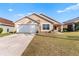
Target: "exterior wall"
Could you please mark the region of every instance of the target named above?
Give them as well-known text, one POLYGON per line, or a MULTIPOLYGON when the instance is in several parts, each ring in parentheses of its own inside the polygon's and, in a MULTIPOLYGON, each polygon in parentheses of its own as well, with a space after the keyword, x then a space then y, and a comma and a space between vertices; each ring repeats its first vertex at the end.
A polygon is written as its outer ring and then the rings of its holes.
POLYGON ((1 25, 0 28, 3 28, 3 33, 7 33, 7 29, 9 29, 9 32, 12 32, 14 29, 14 27, 6 26, 1 25))
POLYGON ((68 28, 68 25, 63 25, 63 28, 68 28))
POLYGON ((51 23, 43 19, 42 19, 39 17, 35 15, 30 15, 32 16, 28 16, 41 24, 39 26, 41 27, 39 28, 41 32, 47 32, 51 30, 53 30, 53 23, 51 23), (43 30, 42 27, 43 24, 50 24, 50 30, 43 30))
POLYGON ((15 24, 15 28, 16 32, 19 32, 19 27, 18 29, 19 25, 17 24, 15 24))

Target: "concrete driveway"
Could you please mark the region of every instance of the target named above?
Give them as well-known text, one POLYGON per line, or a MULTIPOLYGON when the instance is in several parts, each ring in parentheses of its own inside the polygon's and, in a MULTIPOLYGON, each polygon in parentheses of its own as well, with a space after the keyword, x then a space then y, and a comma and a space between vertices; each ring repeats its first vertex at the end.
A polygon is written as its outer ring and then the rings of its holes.
POLYGON ((33 38, 35 35, 33 34, 15 34, 7 36, 3 37, 0 37, 0 56, 20 56, 24 51, 33 38))

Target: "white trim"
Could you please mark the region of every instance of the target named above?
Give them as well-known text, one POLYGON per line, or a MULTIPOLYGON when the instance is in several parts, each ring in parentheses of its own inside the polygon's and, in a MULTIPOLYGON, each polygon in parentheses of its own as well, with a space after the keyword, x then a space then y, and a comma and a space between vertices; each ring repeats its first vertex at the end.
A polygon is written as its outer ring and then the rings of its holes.
MULTIPOLYGON (((16 27, 17 33, 20 32, 20 28, 19 30, 20 25, 26 25, 24 26, 29 25, 35 25, 36 29, 37 31, 37 27, 36 26, 38 25, 36 23, 32 24, 34 23, 30 24, 17 24, 16 27)), ((32 33, 32 30, 29 32, 27 33, 32 33)))
POLYGON ((74 23, 72 24, 73 30, 74 32, 75 30, 75 24, 74 23))
POLYGON ((41 31, 49 31, 53 29, 53 26, 50 26, 54 24, 46 23, 42 23, 41 26, 41 31), (44 30, 43 28, 43 24, 49 24, 49 30, 44 30))
POLYGON ((61 32, 63 32, 63 25, 61 25, 61 32))

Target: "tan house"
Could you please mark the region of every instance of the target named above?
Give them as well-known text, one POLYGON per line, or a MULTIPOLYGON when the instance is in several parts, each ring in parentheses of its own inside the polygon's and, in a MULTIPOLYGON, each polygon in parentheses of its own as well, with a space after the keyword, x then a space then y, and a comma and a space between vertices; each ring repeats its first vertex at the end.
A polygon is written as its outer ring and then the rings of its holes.
POLYGON ((33 13, 33 14, 26 16, 15 22, 15 25, 17 32, 23 32, 21 33, 25 32, 23 33, 27 32, 31 33, 40 32, 48 32, 57 31, 61 31, 61 23, 60 23, 57 21, 43 14, 39 14, 33 13))

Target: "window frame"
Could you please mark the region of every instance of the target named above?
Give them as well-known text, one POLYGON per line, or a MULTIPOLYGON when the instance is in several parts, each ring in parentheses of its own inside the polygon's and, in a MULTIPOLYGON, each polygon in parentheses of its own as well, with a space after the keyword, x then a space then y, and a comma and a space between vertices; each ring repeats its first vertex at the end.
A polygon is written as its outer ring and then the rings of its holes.
POLYGON ((42 24, 42 29, 45 30, 50 30, 50 24, 45 23, 47 24, 42 24), (47 26, 47 28, 43 28, 46 27, 47 26))

